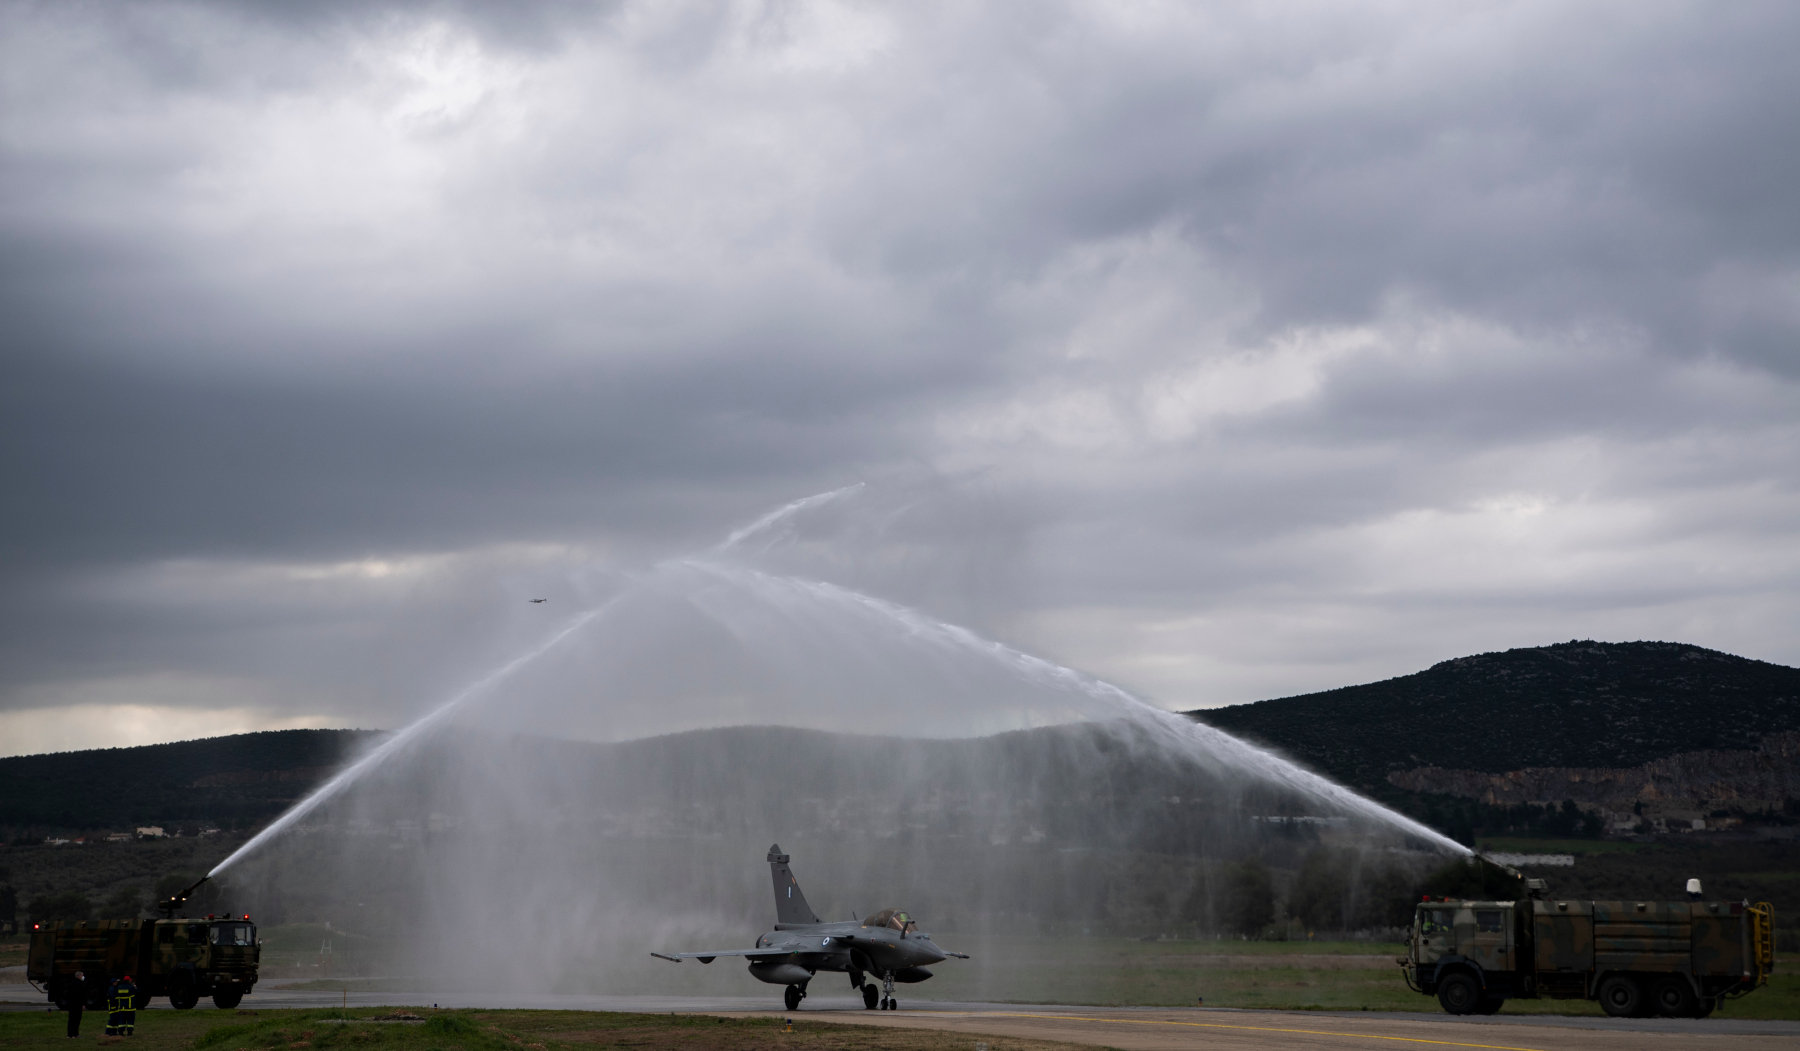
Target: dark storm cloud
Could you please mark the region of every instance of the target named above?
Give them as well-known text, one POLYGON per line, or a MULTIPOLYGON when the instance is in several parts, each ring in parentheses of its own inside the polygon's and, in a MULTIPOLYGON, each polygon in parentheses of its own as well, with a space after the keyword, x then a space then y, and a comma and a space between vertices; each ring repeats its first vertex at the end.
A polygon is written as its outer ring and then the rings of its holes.
POLYGON ((805 475, 879 452, 888 384, 905 376, 850 371, 822 355, 811 371, 771 372, 765 362, 727 354, 667 369, 652 360, 617 369, 593 363, 526 376, 473 362, 447 369, 442 360, 389 362, 358 376, 307 371, 243 375, 220 369, 169 370, 66 354, 16 357, 1 432, 14 493, 35 512, 14 522, 5 539, 14 558, 83 558, 97 551, 124 557, 246 556, 271 549, 313 557, 359 543, 414 543, 430 548, 504 537, 529 538, 594 528, 630 528, 637 509, 610 506, 619 490, 676 475, 702 486, 779 471, 805 475))
POLYGON ((926 99, 944 113, 944 129, 917 151, 922 116, 906 110, 878 124, 871 140, 893 137, 913 151, 891 172, 891 151, 873 150, 863 176, 899 202, 878 217, 902 268, 930 258, 955 268, 999 253, 1011 264, 1039 262, 1061 242, 1102 237, 1170 219, 1221 264, 1250 279, 1264 299, 1266 324, 1367 318, 1396 288, 1524 325, 1628 319, 1680 352, 1741 353, 1764 367, 1792 370, 1795 357, 1731 339, 1736 320, 1704 308, 1704 282, 1724 264, 1793 269, 1800 219, 1790 188, 1800 177, 1800 145, 1778 133, 1785 101, 1800 91, 1800 71, 1782 57, 1800 18, 1792 9, 1755 4, 1726 14, 1698 8, 1503 9, 1387 21, 1354 11, 1320 12, 1322 26, 1259 25, 1227 14, 1163 41, 1130 41, 1116 51, 1075 46, 1073 21, 1040 9, 1000 51, 979 92, 956 80, 926 99))
POLYGON ((272 710, 396 710, 520 638, 510 620, 468 612, 493 591, 569 584, 573 565, 626 569, 714 542, 734 525, 799 496, 867 478, 900 495, 852 501, 795 555, 802 567, 941 611, 1193 705, 1394 673, 1462 652, 1578 635, 1660 635, 1792 661, 1795 499, 1800 319, 1800 144, 1785 132, 1800 73, 1785 52, 1800 26, 1792 5, 1261 6, 1148 9, 1026 3, 979 6, 422 4, 10 5, 0 15, 0 316, 0 472, 17 507, 1 533, 0 708, 129 696, 134 674, 186 675, 216 705, 248 681, 272 710), (410 688, 379 654, 438 669, 410 688))

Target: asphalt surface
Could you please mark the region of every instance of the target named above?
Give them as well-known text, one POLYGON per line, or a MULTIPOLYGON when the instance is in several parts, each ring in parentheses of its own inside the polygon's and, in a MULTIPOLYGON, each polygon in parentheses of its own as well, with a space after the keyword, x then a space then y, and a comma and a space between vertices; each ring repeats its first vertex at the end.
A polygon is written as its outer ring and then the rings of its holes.
MULTIPOLYGON (((775 1009, 774 997, 601 996, 497 993, 352 993, 284 988, 278 983, 263 983, 240 1010, 342 1006, 439 1006, 445 1008, 552 1009, 792 1018, 797 1026, 832 1024, 880 1025, 948 1031, 964 1036, 1012 1036, 1143 1051, 1202 1046, 1222 1050, 1291 1048, 1316 1049, 1403 1047, 1485 1048, 1494 1051, 1653 1051, 1660 1049, 1800 1048, 1800 1021, 1760 1021, 1716 1017, 1704 1020, 1506 1015, 1463 1019, 1427 1012, 1285 1012, 1214 1009, 1131 1008, 904 1000, 900 1011, 867 1011, 853 996, 814 996, 796 1013, 775 1009)), ((0 985, 0 1010, 45 1010, 45 1002, 30 986, 0 985)), ((164 1001, 150 1009, 169 1010, 164 1001)))

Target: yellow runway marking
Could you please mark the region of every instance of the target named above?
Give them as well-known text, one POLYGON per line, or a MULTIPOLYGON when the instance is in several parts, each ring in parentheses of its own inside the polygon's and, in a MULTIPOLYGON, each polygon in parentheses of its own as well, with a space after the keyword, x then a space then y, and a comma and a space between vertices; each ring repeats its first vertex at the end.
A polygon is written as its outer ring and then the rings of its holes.
POLYGON ((1400 1042, 1483 1049, 1490 1051, 1543 1051, 1539 1049, 1432 1039, 1362 1033, 1309 1030, 1304 1029, 1147 1019, 1103 1018, 1077 1016, 1021 1013, 978 1014, 977 1017, 1005 1017, 1097 1022, 1114 1022, 1132 1024, 1185 1026, 1192 1027, 1314 1035, 1327 1035, 1346 1038, 1400 1042))

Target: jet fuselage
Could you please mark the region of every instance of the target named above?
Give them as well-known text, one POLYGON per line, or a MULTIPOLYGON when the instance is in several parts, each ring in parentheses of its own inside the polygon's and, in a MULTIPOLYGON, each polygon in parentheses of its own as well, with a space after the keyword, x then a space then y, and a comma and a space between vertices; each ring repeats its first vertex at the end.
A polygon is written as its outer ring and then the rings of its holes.
POLYGON ((758 956, 750 966, 751 975, 774 984, 790 984, 805 980, 788 968, 797 967, 809 972, 821 970, 880 975, 891 973, 897 982, 921 982, 932 975, 925 966, 945 960, 947 955, 934 943, 929 934, 917 931, 901 931, 887 927, 865 926, 855 920, 812 924, 777 924, 775 929, 757 937, 756 948, 789 948, 791 956, 758 956))

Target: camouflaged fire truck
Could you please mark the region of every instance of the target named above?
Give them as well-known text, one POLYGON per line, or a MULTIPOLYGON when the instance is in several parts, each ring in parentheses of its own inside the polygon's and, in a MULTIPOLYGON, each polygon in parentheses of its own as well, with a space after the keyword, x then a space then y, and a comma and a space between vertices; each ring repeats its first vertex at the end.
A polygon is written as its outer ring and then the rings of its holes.
POLYGON ((143 1004, 156 996, 167 996, 176 1009, 191 1009, 206 995, 221 1009, 233 1009, 257 982, 260 952, 256 929, 248 915, 179 918, 172 915, 194 887, 162 904, 167 917, 159 920, 123 920, 33 925, 27 960, 27 979, 61 1009, 67 1010, 78 1001, 95 1010, 103 1006, 110 982, 126 975, 133 977, 143 1004), (83 972, 85 982, 76 982, 76 972, 83 972))
POLYGON ((1727 998, 1744 995, 1765 984, 1773 965, 1773 909, 1768 903, 1683 901, 1659 902, 1543 900, 1541 880, 1530 880, 1531 897, 1521 901, 1426 900, 1417 906, 1407 957, 1399 961, 1409 987, 1437 998, 1451 1014, 1492 1014, 1509 998, 1597 999, 1610 1016, 1706 1017, 1727 998))

